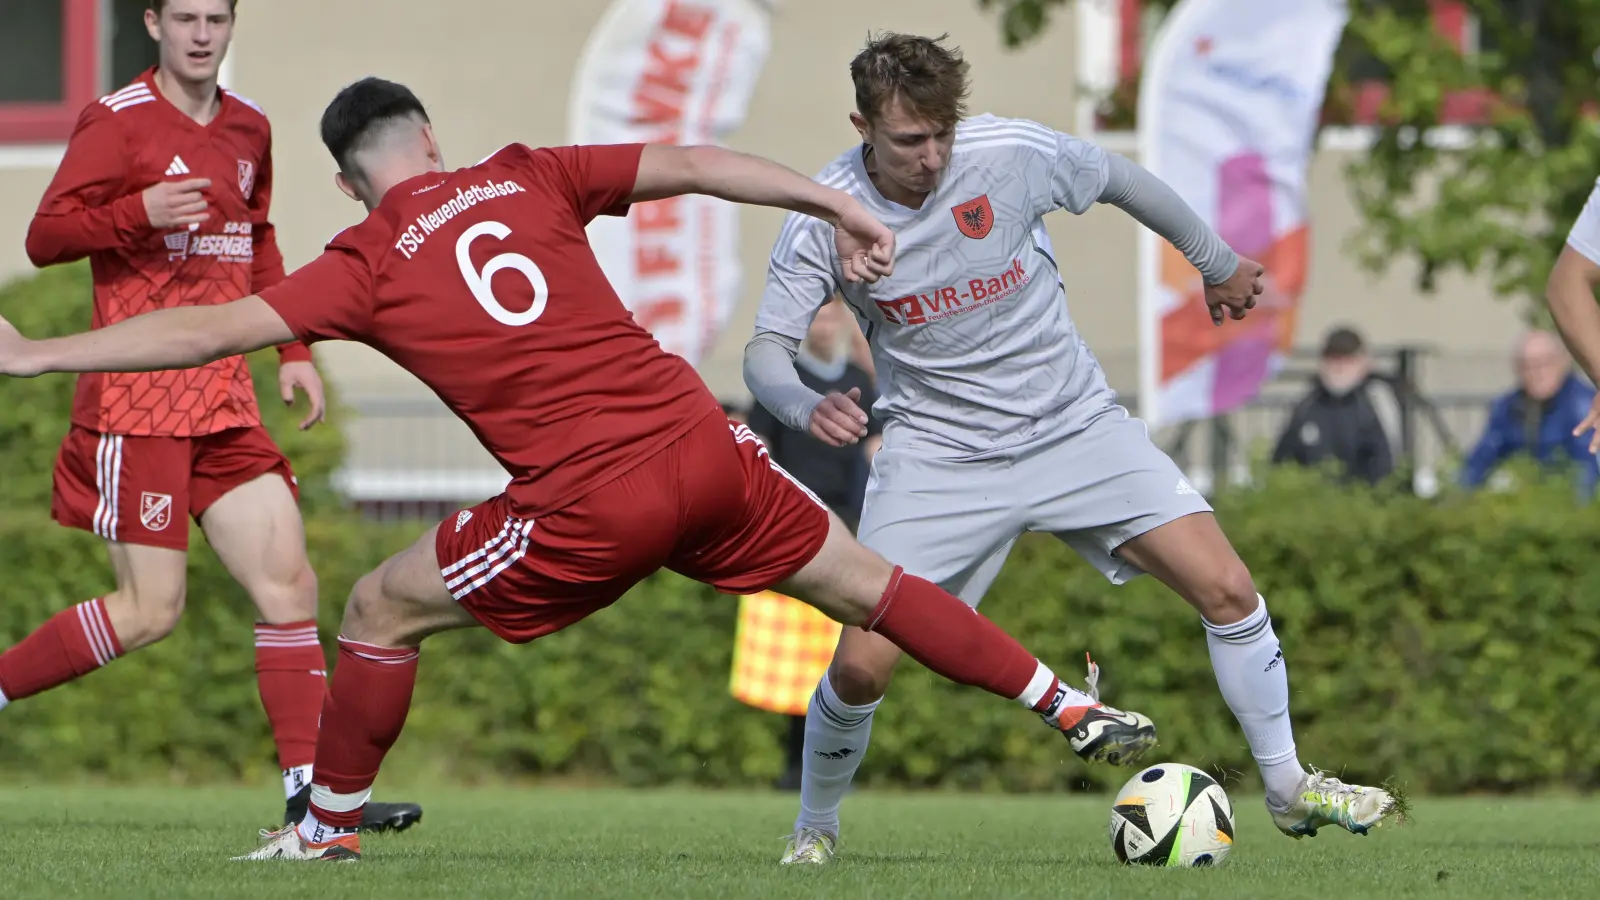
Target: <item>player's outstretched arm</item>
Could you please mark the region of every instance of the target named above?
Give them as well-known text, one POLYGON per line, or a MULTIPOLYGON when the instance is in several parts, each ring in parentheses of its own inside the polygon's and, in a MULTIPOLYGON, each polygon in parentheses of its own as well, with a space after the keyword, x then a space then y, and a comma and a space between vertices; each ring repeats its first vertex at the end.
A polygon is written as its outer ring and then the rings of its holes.
POLYGON ((1240 257, 1169 185, 1144 168, 1117 154, 1106 154, 1106 178, 1096 200, 1119 208, 1173 245, 1201 273, 1205 287, 1205 297, 1214 324, 1222 325, 1225 315, 1242 320, 1265 289, 1260 280, 1265 268, 1254 261, 1240 257))
POLYGON ((827 221, 836 227, 836 242, 846 280, 872 282, 893 272, 895 235, 846 192, 822 185, 772 160, 713 146, 680 146, 649 143, 643 149, 630 202, 641 202, 692 193, 708 195, 735 202, 786 209, 827 221))
POLYGON ((56 372, 137 372, 192 368, 215 360, 289 342, 295 337, 278 313, 258 297, 253 296, 217 306, 175 308, 139 315, 107 327, 57 338, 32 341, 21 336, 11 324, 0 317, 0 374, 27 377, 56 372))
MULTIPOLYGON (((1600 376, 1600 307, 1596 306, 1595 289, 1600 283, 1600 266, 1569 244, 1564 246, 1547 280, 1546 297, 1557 331, 1579 365, 1592 382, 1600 376)), ((1599 397, 1575 431, 1574 436, 1596 428, 1590 444, 1591 452, 1600 451, 1600 399, 1599 397)))

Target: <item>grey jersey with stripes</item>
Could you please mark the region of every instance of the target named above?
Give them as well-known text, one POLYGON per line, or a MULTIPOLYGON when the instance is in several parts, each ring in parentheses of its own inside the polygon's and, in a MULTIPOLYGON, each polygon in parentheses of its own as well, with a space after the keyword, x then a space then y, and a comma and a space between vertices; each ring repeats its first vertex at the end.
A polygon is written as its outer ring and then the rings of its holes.
POLYGON ((830 225, 799 214, 789 216, 774 248, 755 328, 798 340, 804 336, 818 307, 836 292, 843 296, 869 339, 879 380, 878 412, 885 424, 885 442, 965 455, 1003 451, 1043 436, 1073 431, 1116 402, 1097 361, 1085 345, 1068 314, 1064 288, 1042 217, 1056 208, 1082 214, 1099 198, 1108 178, 1108 157, 1101 148, 1027 120, 980 115, 959 123, 948 167, 935 190, 917 211, 885 200, 867 178, 862 147, 852 148, 827 167, 816 180, 850 193, 898 234, 895 274, 872 285, 844 282, 830 225))

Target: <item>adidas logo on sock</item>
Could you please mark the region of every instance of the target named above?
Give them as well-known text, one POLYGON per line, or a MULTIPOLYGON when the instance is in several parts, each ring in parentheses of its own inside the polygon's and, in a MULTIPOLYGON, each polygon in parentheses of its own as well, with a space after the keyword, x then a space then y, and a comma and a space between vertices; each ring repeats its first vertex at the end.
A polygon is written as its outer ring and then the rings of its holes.
POLYGON ((165 173, 168 176, 173 176, 189 174, 190 170, 179 156, 175 155, 165 173))
POLYGON ((853 748, 846 747, 835 751, 814 751, 814 753, 820 757, 833 760, 842 760, 856 752, 853 748))

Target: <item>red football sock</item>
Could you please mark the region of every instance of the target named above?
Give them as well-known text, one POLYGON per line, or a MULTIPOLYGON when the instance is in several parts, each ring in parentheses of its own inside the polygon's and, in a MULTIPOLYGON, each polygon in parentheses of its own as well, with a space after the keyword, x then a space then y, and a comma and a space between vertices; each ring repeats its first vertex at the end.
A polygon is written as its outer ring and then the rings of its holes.
POLYGON ((929 581, 907 574, 896 567, 885 592, 865 627, 890 639, 909 655, 934 672, 957 683, 979 687, 1012 700, 1022 699, 1038 673, 1048 674, 1036 658, 1017 641, 977 611, 929 581))
POLYGON ((58 686, 106 665, 122 654, 122 648, 112 628, 101 599, 95 599, 59 612, 22 641, 0 655, 0 691, 8 701, 14 701, 58 686))
POLYGON ((405 725, 415 681, 419 651, 415 648, 386 648, 340 638, 337 662, 330 689, 323 706, 313 776, 313 794, 310 811, 320 823, 337 828, 359 827, 365 802, 383 759, 405 725), (334 799, 323 800, 324 795, 323 787, 334 799))
POLYGON ((256 668, 260 698, 272 728, 281 768, 285 771, 314 763, 318 723, 327 689, 326 662, 313 620, 281 624, 256 624, 255 629, 256 668))

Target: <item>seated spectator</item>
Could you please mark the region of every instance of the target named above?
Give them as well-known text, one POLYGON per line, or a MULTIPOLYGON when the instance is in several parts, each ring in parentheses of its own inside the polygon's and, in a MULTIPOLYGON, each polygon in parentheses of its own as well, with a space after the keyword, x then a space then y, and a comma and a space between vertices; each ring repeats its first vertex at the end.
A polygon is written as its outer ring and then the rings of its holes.
POLYGON ((1401 409, 1397 390, 1392 381, 1372 371, 1371 361, 1360 333, 1343 326, 1328 333, 1309 390, 1294 409, 1278 439, 1272 461, 1313 467, 1331 459, 1337 462, 1346 477, 1376 483, 1388 477, 1396 468, 1401 409))
POLYGON ((1595 456, 1588 451, 1589 436, 1575 437, 1571 432, 1586 415, 1597 391, 1572 372, 1570 360, 1558 338, 1546 331, 1532 331, 1520 337, 1513 358, 1518 387, 1494 400, 1481 438, 1468 455, 1460 480, 1466 487, 1481 487, 1496 467, 1513 455, 1526 454, 1552 470, 1575 465, 1580 494, 1585 497, 1593 496, 1599 471, 1595 456))

